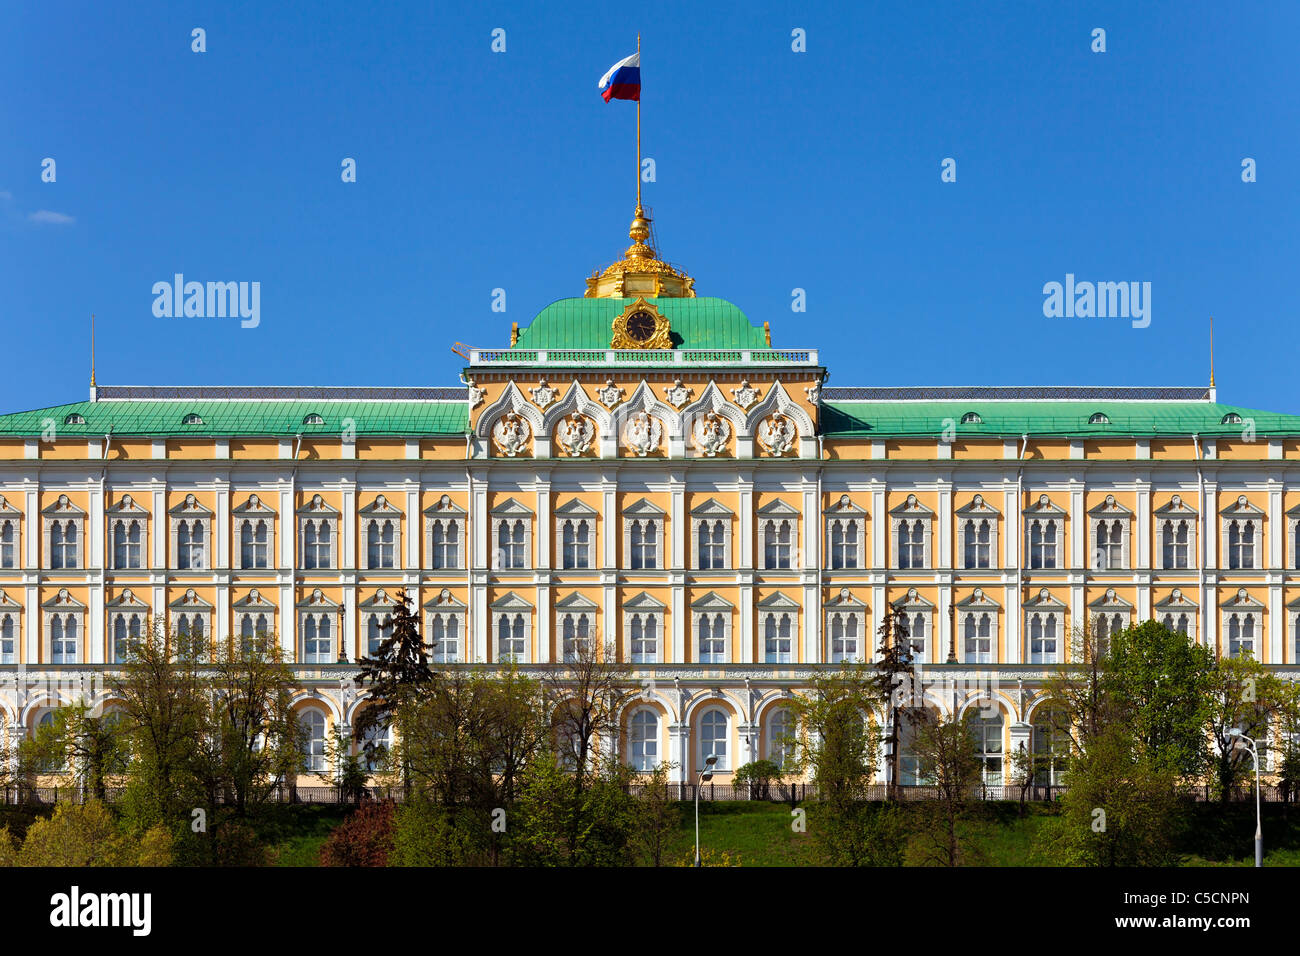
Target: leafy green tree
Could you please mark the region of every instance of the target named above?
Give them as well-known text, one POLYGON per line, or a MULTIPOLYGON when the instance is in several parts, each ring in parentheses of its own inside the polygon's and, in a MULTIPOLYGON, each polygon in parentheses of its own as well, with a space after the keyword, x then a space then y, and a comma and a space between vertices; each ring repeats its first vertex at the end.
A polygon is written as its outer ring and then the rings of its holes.
POLYGON ((889 797, 894 800, 898 798, 901 752, 904 723, 911 721, 917 688, 912 687, 914 655, 905 619, 891 604, 886 604, 878 632, 880 643, 876 660, 873 664, 873 683, 876 697, 886 705, 886 751, 889 761, 889 797))
POLYGON ((918 809, 920 825, 917 836, 917 854, 922 862, 953 867, 974 861, 978 849, 970 839, 963 840, 960 824, 965 817, 969 801, 981 782, 982 764, 971 727, 971 710, 959 718, 943 719, 932 709, 918 709, 913 745, 921 776, 934 788, 935 798, 918 809))
POLYGON ((90 707, 82 701, 55 709, 51 723, 40 725, 33 737, 19 744, 20 763, 38 772, 48 769, 65 768, 70 772, 79 788, 89 797, 102 801, 106 799, 110 778, 122 776, 128 770, 129 744, 120 712, 90 707))
POLYGON ((673 798, 669 776, 673 764, 660 764, 647 774, 641 776, 642 785, 634 803, 630 847, 640 863, 649 866, 658 867, 663 866, 668 851, 681 827, 682 819, 682 802, 673 798))
POLYGON ((1101 691, 1114 704, 1124 724, 1132 729, 1147 761, 1180 776, 1197 776, 1204 768, 1206 714, 1214 661, 1211 650, 1195 643, 1185 633, 1173 630, 1158 621, 1150 620, 1132 626, 1112 636, 1103 667, 1101 691))
POLYGON ((609 760, 598 774, 589 776, 587 785, 580 791, 574 774, 561 767, 557 756, 551 759, 540 759, 533 762, 524 774, 520 798, 511 813, 511 842, 515 863, 528 866, 627 866, 635 860, 632 833, 636 819, 633 800, 628 793, 631 770, 609 760))
POLYGON ((1179 863, 1177 846, 1187 818, 1186 802, 1176 793, 1177 771, 1168 761, 1152 760, 1140 739, 1121 725, 1113 725, 1092 739, 1087 750, 1073 756, 1066 779, 1067 788, 1061 799, 1061 815, 1045 824, 1034 852, 1043 863, 1071 866, 1167 866, 1179 863))
POLYGON ((120 830, 108 808, 100 801, 92 799, 83 804, 60 803, 51 818, 38 820, 29 827, 20 849, 16 849, 7 829, 0 832, 5 847, 0 848, 0 861, 12 865, 42 867, 89 867, 166 866, 172 863, 171 838, 164 828, 156 825, 136 839, 120 830))
POLYGON ((1290 682, 1280 679, 1252 657, 1221 657, 1215 661, 1205 687, 1204 730, 1210 746, 1204 757, 1212 775, 1219 801, 1227 803, 1234 787, 1253 774, 1253 761, 1248 750, 1236 746, 1237 741, 1228 731, 1238 729, 1261 744, 1266 744, 1272 727, 1296 710, 1298 688, 1290 682))
POLYGON ((733 785, 737 787, 748 787, 750 791, 750 798, 754 800, 767 800, 770 796, 771 787, 774 783, 779 785, 784 774, 780 766, 772 760, 760 759, 745 764, 738 768, 733 777, 733 785))

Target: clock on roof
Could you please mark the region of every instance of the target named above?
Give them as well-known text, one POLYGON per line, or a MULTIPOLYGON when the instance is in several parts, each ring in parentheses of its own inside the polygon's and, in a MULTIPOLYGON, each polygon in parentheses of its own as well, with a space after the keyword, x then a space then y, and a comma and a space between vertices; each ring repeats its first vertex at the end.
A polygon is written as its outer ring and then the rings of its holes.
POLYGON ((638 297, 624 309, 623 313, 614 319, 612 326, 613 335, 610 347, 616 349, 671 349, 672 345, 668 320, 658 312, 657 308, 642 297, 638 297))

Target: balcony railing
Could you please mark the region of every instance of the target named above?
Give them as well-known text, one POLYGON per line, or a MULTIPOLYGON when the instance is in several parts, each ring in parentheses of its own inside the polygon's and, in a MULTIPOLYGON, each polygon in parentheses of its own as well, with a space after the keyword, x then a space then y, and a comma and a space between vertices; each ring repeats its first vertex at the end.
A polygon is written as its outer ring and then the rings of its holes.
POLYGON ((609 366, 667 366, 775 364, 819 366, 818 349, 682 349, 660 350, 627 349, 591 350, 530 350, 508 349, 489 350, 471 349, 469 355, 470 365, 526 365, 541 364, 564 367, 609 366))

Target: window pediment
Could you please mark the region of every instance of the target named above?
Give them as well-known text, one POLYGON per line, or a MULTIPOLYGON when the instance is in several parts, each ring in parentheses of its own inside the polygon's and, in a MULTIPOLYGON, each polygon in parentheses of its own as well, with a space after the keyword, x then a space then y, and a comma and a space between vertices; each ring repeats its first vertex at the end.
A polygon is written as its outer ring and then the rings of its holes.
POLYGON ((802 604, 781 592, 771 594, 757 602, 756 607, 766 610, 802 610, 802 604))
POLYGON ((492 508, 490 514, 494 517, 510 517, 531 518, 534 512, 516 499, 511 497, 492 508))
POLYGON ((574 592, 555 602, 554 606, 557 611, 574 610, 594 611, 599 609, 599 605, 593 600, 578 592, 574 592))
POLYGON ((1226 517, 1256 517, 1265 515, 1264 510, 1254 504, 1244 495, 1240 495, 1220 511, 1220 515, 1226 517))
POLYGON ((381 493, 368 504, 358 509, 358 514, 363 517, 383 516, 388 517, 403 517, 403 511, 392 504, 391 500, 381 493))
POLYGON ((1047 494, 1041 494, 1036 502, 1024 509, 1022 513, 1026 516, 1063 517, 1067 514, 1065 509, 1053 503, 1047 494))
POLYGON ((1112 611, 1133 611, 1133 604, 1117 594, 1114 589, 1107 589, 1103 595, 1088 603, 1088 607, 1092 609, 1112 611))
POLYGON ((1000 605, 990 597, 981 588, 977 588, 971 594, 956 602, 957 608, 976 610, 974 609, 1000 610, 1000 605))
POLYGON ((8 596, 6 592, 2 589, 0 589, 0 607, 9 608, 20 608, 21 606, 18 602, 8 596))
POLYGON ((84 517, 87 513, 72 502, 67 495, 60 495, 56 500, 42 510, 42 515, 52 517, 84 517))
POLYGON ((666 516, 666 511, 646 498, 643 497, 624 508, 622 513, 624 517, 629 518, 650 517, 654 518, 666 516))
POLYGON ((141 506, 131 494, 124 494, 116 501, 105 508, 105 514, 118 516, 149 517, 149 511, 141 506))
POLYGON ((623 603, 623 611, 666 611, 667 605, 646 591, 642 591, 623 603))
POLYGON ((842 494, 837 502, 826 508, 824 512, 825 516, 835 516, 858 517, 866 515, 866 510, 853 502, 848 494, 842 494))
POLYGON ((443 494, 439 500, 425 509, 423 513, 430 517, 438 517, 447 516, 454 517, 467 515, 466 509, 455 503, 450 496, 443 494))
POLYGON ((897 517, 926 517, 933 516, 934 511, 925 505, 913 494, 909 494, 905 501, 889 510, 890 515, 897 517))
POLYGON ((8 501, 5 496, 0 495, 0 516, 15 517, 21 517, 22 512, 8 501))
POLYGON ((213 611, 213 605, 199 595, 192 589, 188 589, 181 597, 169 603, 169 610, 195 611, 208 612, 213 611))
POLYGON ((914 588, 910 588, 906 594, 892 602, 892 606, 898 609, 915 610, 930 610, 934 609, 934 604, 923 596, 914 588))
POLYGON ((334 517, 339 515, 340 511, 325 501, 321 495, 317 494, 308 502, 298 509, 297 514, 325 517, 334 517))
POLYGON ((534 606, 512 590, 493 601, 490 606, 495 611, 532 611, 534 606))
POLYGON ((693 611, 729 611, 734 610, 734 605, 715 592, 711 591, 692 602, 691 607, 693 611))
POLYGON ((691 513, 692 517, 734 517, 734 512, 721 503, 712 497, 691 509, 691 513))
POLYGON ((41 604, 43 610, 85 611, 87 606, 76 599, 65 589, 60 589, 56 595, 41 604))
POLYGON ((982 494, 975 494, 969 502, 955 509, 955 514, 962 517, 975 516, 989 517, 1000 516, 1000 511, 988 503, 982 494))
POLYGON ((357 605, 359 609, 367 609, 378 608, 391 609, 397 606, 397 601, 395 597, 391 595, 383 588, 379 588, 372 595, 361 601, 357 605))
POLYGON ((1198 514, 1197 510, 1188 505, 1180 495, 1173 495, 1169 501, 1154 510, 1154 514, 1159 517, 1173 516, 1184 517, 1193 517, 1198 514))
POLYGON ((1088 510, 1088 515, 1095 517, 1119 517, 1124 518, 1131 517, 1133 512, 1125 506, 1117 501, 1113 495, 1107 495, 1104 501, 1088 510))
POLYGON ((424 610, 443 610, 447 611, 458 610, 463 610, 467 608, 466 603, 455 597, 450 590, 444 589, 437 595, 424 603, 424 610))
POLYGON ((231 607, 237 610, 276 610, 276 604, 268 599, 257 589, 252 589, 248 594, 233 602, 231 607))
POLYGON ((581 499, 573 498, 555 508, 553 513, 557 516, 594 516, 599 513, 598 509, 581 499))
POLYGON ((1066 603, 1052 594, 1048 588, 1042 588, 1036 595, 1023 603, 1023 607, 1027 609, 1053 611, 1063 610, 1067 607, 1066 603))
POLYGON ((193 494, 187 494, 184 500, 169 509, 168 514, 173 517, 212 517, 213 511, 199 502, 193 494))
POLYGON ((1162 610, 1195 610, 1198 605, 1186 597, 1180 589, 1174 589, 1171 593, 1155 603, 1154 608, 1162 610))
POLYGON ((149 611, 149 605, 128 588, 123 590, 105 604, 106 608, 115 609, 131 609, 149 611))
POLYGON ((232 508, 232 514, 239 517, 248 516, 276 516, 276 511, 267 505, 263 499, 257 494, 251 494, 243 503, 232 508))
POLYGON ((854 610, 865 610, 867 606, 865 602, 854 596, 848 588, 841 588, 837 596, 825 602, 825 607, 831 607, 839 609, 854 610))
POLYGON ((1245 588, 1238 590, 1233 597, 1221 605, 1222 610, 1261 610, 1265 609, 1265 604, 1252 596, 1245 588))
POLYGON ((799 517, 802 513, 800 509, 793 506, 781 499, 777 499, 764 505, 757 510, 758 515, 764 517, 799 517))
POLYGON ((341 610, 341 605, 328 597, 319 589, 315 589, 312 593, 296 604, 297 609, 328 612, 336 612, 341 610))

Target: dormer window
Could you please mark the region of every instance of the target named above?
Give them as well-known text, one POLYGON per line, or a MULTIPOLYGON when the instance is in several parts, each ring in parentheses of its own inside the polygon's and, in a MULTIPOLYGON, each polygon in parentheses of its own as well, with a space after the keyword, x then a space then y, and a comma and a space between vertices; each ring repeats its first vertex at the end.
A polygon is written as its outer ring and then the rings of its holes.
POLYGON ((303 418, 302 424, 306 426, 320 426, 326 424, 324 419, 319 413, 310 413, 303 418))
POLYGON ((983 419, 978 413, 972 411, 964 414, 959 422, 962 424, 983 424, 983 419))
POLYGON ((85 417, 78 413, 70 413, 65 418, 64 425, 86 425, 85 417))
POLYGON ((1089 420, 1089 425, 1107 425, 1111 423, 1109 418, 1105 413, 1097 412, 1092 415, 1089 420))
POLYGON ((187 426, 204 424, 203 418, 196 413, 189 413, 183 417, 182 424, 187 426))

